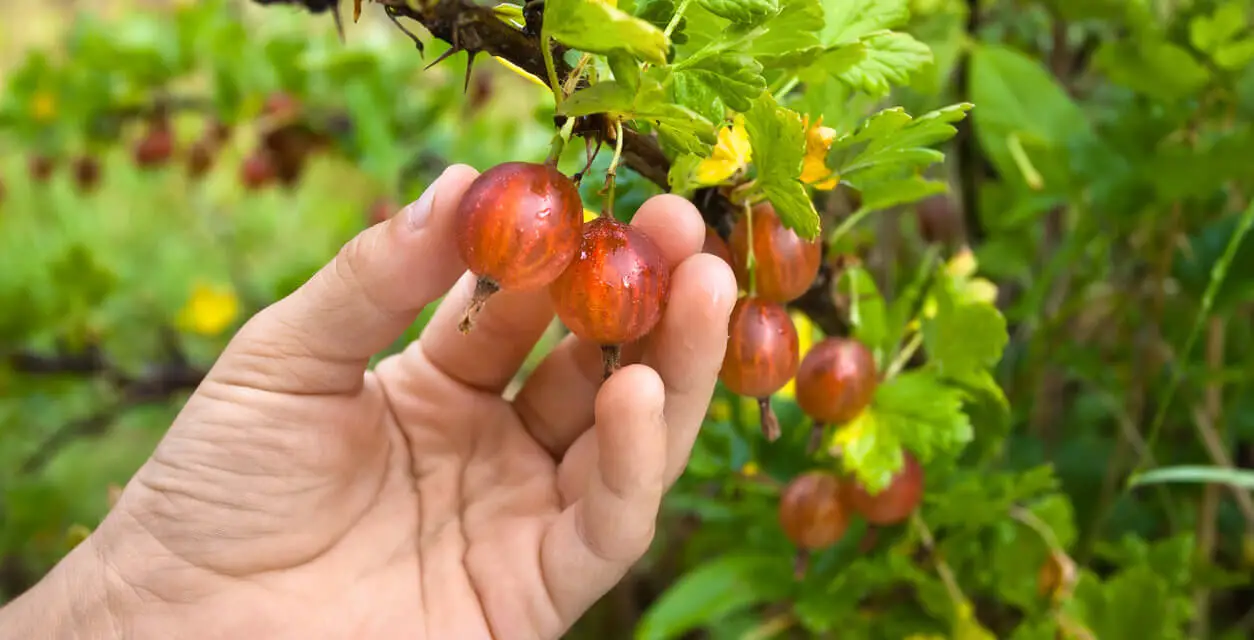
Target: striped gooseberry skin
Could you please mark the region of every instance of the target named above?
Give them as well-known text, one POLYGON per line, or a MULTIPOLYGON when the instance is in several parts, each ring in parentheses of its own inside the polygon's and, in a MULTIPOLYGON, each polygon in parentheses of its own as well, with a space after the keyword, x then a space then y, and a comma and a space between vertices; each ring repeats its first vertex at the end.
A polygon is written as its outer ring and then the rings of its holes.
POLYGON ((783 304, 795 300, 807 291, 817 276, 821 259, 821 240, 806 241, 791 230, 783 226, 770 202, 763 202, 753 207, 751 216, 741 216, 734 226, 729 240, 734 270, 741 287, 747 291, 755 291, 759 297, 783 304), (756 287, 751 286, 747 262, 749 243, 749 217, 752 218, 752 237, 756 268, 756 287))
POLYGON ((732 256, 729 248, 726 242, 721 238, 713 227, 706 225, 705 229, 706 233, 703 245, 702 252, 714 255, 720 258, 729 265, 733 264, 732 256))
POLYGON ((581 338, 603 345, 621 345, 642 338, 660 321, 665 309, 670 287, 670 269, 662 252, 650 238, 638 229, 610 217, 599 217, 584 224, 581 244, 575 258, 549 288, 557 316, 572 333, 581 338))
POLYGON ((796 374, 796 400, 802 411, 819 423, 838 424, 847 422, 860 414, 871 401, 878 385, 878 375, 873 353, 860 342, 847 338, 832 337, 825 339, 812 347, 801 361, 796 374))
POLYGON ((844 501, 843 483, 834 473, 816 470, 804 473, 791 480, 782 491, 778 508, 778 518, 785 535, 799 549, 810 551, 826 548, 838 542, 845 532, 849 523, 849 511, 844 501))
POLYGON ((455 236, 460 256, 474 274, 491 280, 499 289, 520 291, 540 289, 554 281, 569 264, 579 249, 583 207, 579 192, 571 180, 550 165, 522 162, 507 162, 495 166, 482 173, 471 183, 459 204, 455 236))
POLYGON ((734 306, 729 322, 729 337, 719 378, 729 390, 739 395, 757 398, 770 396, 783 387, 796 373, 799 362, 799 337, 790 316, 781 304, 754 297, 742 297, 734 306))

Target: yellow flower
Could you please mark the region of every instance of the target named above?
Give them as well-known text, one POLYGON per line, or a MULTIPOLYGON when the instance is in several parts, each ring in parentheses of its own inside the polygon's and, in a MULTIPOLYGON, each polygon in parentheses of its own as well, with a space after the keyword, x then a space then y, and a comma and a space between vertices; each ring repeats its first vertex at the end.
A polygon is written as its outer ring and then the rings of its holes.
POLYGON ((746 477, 754 477, 760 473, 760 468, 758 464, 752 461, 750 461, 745 463, 741 469, 741 473, 746 477))
MULTIPOLYGON (((803 358, 814 343, 815 325, 805 314, 798 312, 791 312, 791 317, 798 333, 799 343, 799 355, 803 358)), ((778 393, 783 398, 795 399, 795 379, 791 379, 778 393)))
POLYGON ((806 134, 806 151, 803 161, 801 177, 802 182, 809 184, 820 190, 833 190, 839 183, 839 175, 823 180, 833 173, 826 165, 826 157, 836 136, 836 131, 829 127, 822 126, 822 116, 812 126, 808 128, 806 134))
POLYGON ((233 290, 228 287, 203 284, 196 284, 186 305, 179 314, 178 323, 183 330, 202 335, 213 336, 221 333, 237 318, 239 311, 239 302, 233 290))
POLYGON ((743 121, 743 116, 738 114, 732 123, 719 131, 717 142, 710 157, 703 159, 694 170, 693 182, 703 186, 710 186, 722 183, 741 171, 745 169, 752 156, 752 151, 743 121))
POLYGON ((583 218, 584 222, 590 222, 600 216, 597 212, 585 208, 583 218))
POLYGON ((46 91, 41 91, 34 96, 32 103, 32 109, 33 115, 36 120, 46 122, 51 120, 56 116, 57 110, 56 98, 50 93, 46 91))
POLYGON ((961 278, 968 277, 975 273, 978 265, 977 261, 972 251, 968 248, 964 248, 955 254, 946 264, 946 271, 949 275, 961 278))
POLYGON ((717 421, 725 421, 731 419, 731 405, 727 400, 719 398, 711 401, 707 415, 710 420, 717 421))

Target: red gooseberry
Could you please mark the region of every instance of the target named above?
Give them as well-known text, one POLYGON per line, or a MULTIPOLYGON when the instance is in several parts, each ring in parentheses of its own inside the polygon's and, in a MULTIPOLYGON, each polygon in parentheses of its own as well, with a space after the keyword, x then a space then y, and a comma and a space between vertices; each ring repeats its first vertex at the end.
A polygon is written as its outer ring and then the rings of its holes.
POLYGON ((550 165, 524 162, 506 162, 495 166, 482 173, 471 183, 459 204, 455 236, 461 258, 478 278, 474 293, 459 327, 463 333, 470 331, 475 317, 493 294, 499 290, 529 291, 541 289, 559 277, 579 251, 584 208, 578 190, 570 179, 550 165))
POLYGON ((757 296, 780 303, 787 303, 798 298, 808 290, 818 273, 821 259, 821 245, 818 237, 812 241, 805 241, 793 231, 783 226, 772 205, 767 201, 753 207, 749 214, 737 220, 730 237, 730 247, 733 260, 732 264, 742 288, 754 292, 757 296), (753 284, 749 281, 748 256, 751 235, 755 266, 753 284), (750 234, 749 219, 753 220, 750 234))
POLYGON ((133 153, 135 163, 141 168, 154 168, 165 164, 173 154, 174 148, 174 140, 173 133, 166 125, 153 125, 136 145, 133 153))
POLYGON ((639 339, 653 329, 664 313, 670 288, 670 268, 659 247, 639 229, 606 215, 584 223, 581 243, 575 258, 549 287, 557 316, 574 335, 602 346, 605 379, 618 368, 621 345, 639 339))
POLYGON ((210 138, 206 137, 195 143, 189 151, 187 159, 187 172, 189 177, 193 179, 198 179, 204 176, 210 169, 213 163, 215 152, 214 144, 210 138))
POLYGON ((810 349, 800 363, 796 375, 796 400, 801 410, 815 422, 810 446, 811 452, 817 447, 825 425, 845 423, 858 416, 871 402, 878 385, 878 376, 874 356, 868 348, 856 340, 848 338, 832 337, 821 341, 810 349))
POLYGON ((733 262, 732 254, 726 242, 722 239, 714 228, 707 225, 704 243, 703 242, 702 252, 714 255, 722 259, 730 266, 733 262))
POLYGON ((920 503, 924 488, 924 471, 916 458, 908 452, 903 452, 904 465, 893 477, 887 487, 874 494, 870 493, 861 483, 855 480, 846 484, 846 499, 849 505, 868 522, 875 525, 889 525, 898 523, 909 517, 920 503))
POLYGON ((50 178, 56 167, 56 161, 53 157, 42 154, 36 154, 31 156, 28 162, 28 169, 32 180, 37 183, 44 183, 50 178))
POLYGON ((797 571, 799 576, 804 573, 808 552, 832 546, 842 538, 849 524, 849 512, 844 497, 844 484, 836 474, 827 471, 813 470, 797 476, 790 481, 781 492, 778 508, 779 522, 787 538, 798 548, 797 571))
POLYGON ((790 316, 781 304, 754 297, 744 297, 737 301, 730 315, 728 341, 720 373, 720 379, 729 390, 739 395, 758 399, 763 433, 769 442, 780 437, 780 426, 770 406, 770 396, 787 384, 797 371, 799 359, 799 337, 790 316))
POLYGON ((99 161, 95 158, 89 155, 84 155, 76 158, 73 164, 73 169, 75 182, 81 192, 86 193, 93 190, 99 182, 101 175, 101 167, 99 161))
POLYGON ((257 148, 246 158, 240 167, 240 179, 244 187, 251 191, 260 189, 272 183, 276 177, 275 167, 268 153, 263 148, 257 148))

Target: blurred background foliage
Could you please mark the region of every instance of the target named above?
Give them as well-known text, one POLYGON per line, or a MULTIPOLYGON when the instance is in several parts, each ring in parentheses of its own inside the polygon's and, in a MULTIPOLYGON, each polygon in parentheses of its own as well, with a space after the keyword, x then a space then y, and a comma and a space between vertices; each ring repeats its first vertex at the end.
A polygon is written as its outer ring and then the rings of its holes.
MULTIPOLYGON (((969 454, 950 468, 931 469, 922 514, 931 530, 855 526, 839 545, 816 555, 805 581, 793 582, 789 546, 775 518, 778 485, 808 467, 808 425, 786 394, 775 403, 786 437, 768 447, 759 438, 756 403, 718 393, 686 475, 668 498, 655 551, 571 632, 571 637, 708 638, 1247 638, 1254 634, 1254 506, 1247 488, 1187 483, 1128 489, 1133 472, 1169 465, 1254 467, 1254 245, 1236 243, 1254 218, 1249 199, 1254 183, 1254 6, 1243 0, 911 0, 908 30, 933 49, 935 62, 884 101, 915 113, 965 99, 977 106, 946 150, 953 193, 879 214, 841 242, 859 255, 887 298, 909 285, 919 254, 969 245, 1009 322, 1010 342, 996 375, 1009 400, 1009 414, 985 416, 969 454)), ((116 491, 149 453, 205 370, 243 319, 300 284, 355 233, 412 200, 450 162, 484 169, 503 160, 542 158, 552 134, 552 102, 542 86, 481 55, 465 85, 466 54, 424 70, 448 46, 423 35, 424 55, 378 11, 366 11, 341 43, 331 20, 243 2, 18 2, 0 1, 0 439, 0 603, 26 589, 101 519, 116 491), (172 134, 169 158, 150 139, 155 130, 172 134), (207 173, 194 176, 197 153, 213 157, 207 173)), ((656 189, 626 170, 621 176, 619 210, 629 212, 656 189)), ((807 94, 834 128, 866 107, 807 94)), ((580 167, 581 147, 564 159, 571 172, 580 167)), ((807 345, 818 331, 798 315, 807 345)))

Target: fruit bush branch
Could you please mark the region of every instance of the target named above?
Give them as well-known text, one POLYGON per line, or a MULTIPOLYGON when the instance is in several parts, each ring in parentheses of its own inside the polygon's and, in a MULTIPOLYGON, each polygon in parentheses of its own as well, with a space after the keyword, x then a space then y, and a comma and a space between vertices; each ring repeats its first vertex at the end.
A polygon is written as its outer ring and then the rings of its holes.
MULTIPOLYGON (((382 0, 394 18, 405 18, 418 22, 435 37, 450 44, 453 51, 465 51, 472 56, 482 52, 504 59, 538 78, 547 76, 537 25, 532 24, 534 14, 528 15, 528 29, 519 30, 502 21, 490 6, 477 5, 474 0, 425 0, 411 4, 403 0, 382 0)), ((789 305, 805 314, 829 336, 847 333, 847 326, 831 294, 831 287, 835 281, 835 268, 825 258, 818 275, 808 291, 789 305)), ((669 190, 668 175, 670 164, 655 138, 635 130, 624 124, 622 163, 664 190, 669 190)), ((691 199, 701 212, 704 218, 725 240, 728 236, 738 207, 714 187, 697 191, 691 199)), ((578 119, 573 134, 603 142, 610 127, 604 117, 591 116, 578 119)), ((567 80, 572 70, 560 54, 560 47, 554 57, 555 70, 562 83, 567 80)))

